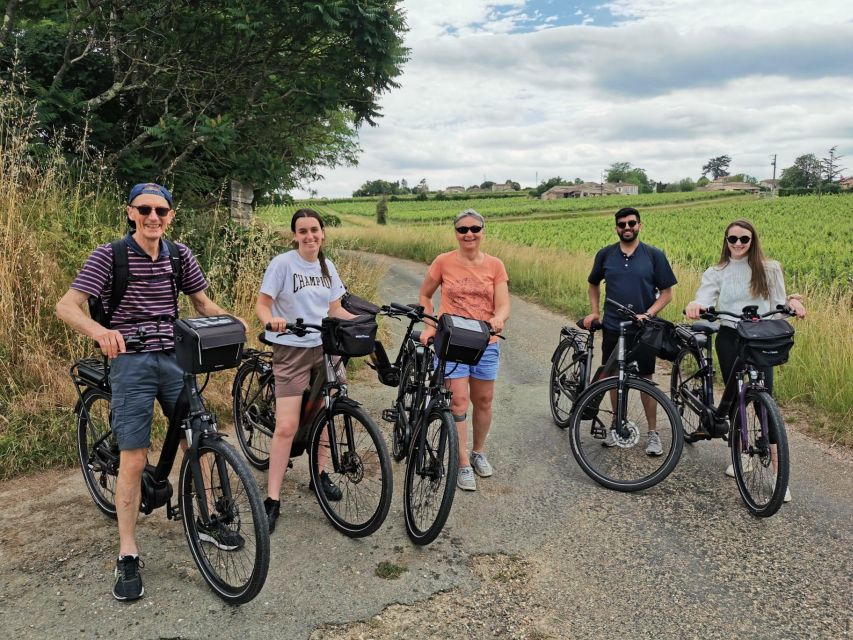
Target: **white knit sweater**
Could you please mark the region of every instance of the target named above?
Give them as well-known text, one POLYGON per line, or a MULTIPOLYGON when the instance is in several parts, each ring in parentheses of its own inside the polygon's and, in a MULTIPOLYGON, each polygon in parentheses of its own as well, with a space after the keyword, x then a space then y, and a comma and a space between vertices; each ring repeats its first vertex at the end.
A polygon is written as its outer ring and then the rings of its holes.
MULTIPOLYGON (((771 260, 765 262, 770 295, 768 300, 753 297, 750 291, 751 269, 746 258, 736 260, 732 258, 727 265, 710 267, 703 273, 702 280, 694 301, 704 307, 714 306, 718 309, 740 313, 745 306, 756 305, 759 313, 765 313, 787 302, 782 269, 778 262, 771 260)), ((732 327, 736 326, 736 320, 729 318, 720 318, 723 324, 732 327)))

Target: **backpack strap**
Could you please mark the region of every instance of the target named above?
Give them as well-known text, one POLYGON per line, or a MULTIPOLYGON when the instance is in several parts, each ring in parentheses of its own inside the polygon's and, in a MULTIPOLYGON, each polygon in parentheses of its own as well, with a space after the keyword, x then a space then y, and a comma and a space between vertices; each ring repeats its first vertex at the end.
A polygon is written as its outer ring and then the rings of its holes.
POLYGON ((179 318, 179 312, 178 297, 182 287, 182 262, 179 249, 176 243, 163 237, 163 241, 168 248, 173 276, 172 280, 175 309, 175 319, 179 318))
POLYGON ((113 260, 112 265, 112 284, 109 302, 109 307, 104 313, 106 325, 109 329, 111 325, 111 319, 126 292, 129 280, 128 249, 125 238, 112 240, 111 244, 113 260))

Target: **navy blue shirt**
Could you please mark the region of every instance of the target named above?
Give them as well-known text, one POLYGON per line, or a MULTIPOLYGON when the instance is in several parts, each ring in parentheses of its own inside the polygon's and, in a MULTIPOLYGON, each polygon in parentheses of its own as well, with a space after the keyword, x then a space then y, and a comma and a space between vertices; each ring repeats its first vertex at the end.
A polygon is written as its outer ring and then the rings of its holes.
POLYGON ((591 272, 588 278, 589 284, 598 285, 603 279, 606 283, 605 303, 602 309, 604 329, 611 331, 619 331, 619 322, 624 320, 612 305, 607 304, 608 298, 630 307, 637 313, 645 313, 655 301, 659 291, 669 288, 676 284, 677 280, 663 251, 639 241, 634 253, 627 257, 622 251, 619 243, 607 246, 597 252, 591 272))

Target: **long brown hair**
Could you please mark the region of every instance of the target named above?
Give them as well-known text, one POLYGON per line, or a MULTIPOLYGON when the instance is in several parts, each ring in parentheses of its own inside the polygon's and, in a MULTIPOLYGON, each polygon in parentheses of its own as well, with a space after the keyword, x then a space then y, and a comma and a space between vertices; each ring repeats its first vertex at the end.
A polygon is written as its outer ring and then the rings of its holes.
POLYGON ((763 299, 769 299, 770 293, 765 263, 765 257, 761 248, 757 232, 753 224, 745 219, 740 219, 730 223, 726 228, 724 233, 722 250, 718 267, 725 267, 731 261, 731 254, 727 240, 730 229, 735 226, 748 230, 752 237, 747 254, 747 260, 751 270, 750 291, 753 297, 763 299))
MULTIPOLYGON (((319 223, 321 230, 325 228, 324 222, 319 213, 312 209, 307 208, 303 208, 296 211, 292 216, 290 225, 291 231, 295 233, 296 221, 301 218, 315 218, 319 223)), ((318 254, 318 258, 320 263, 322 276, 329 279, 330 275, 326 262, 325 256, 321 248, 318 254)), ((294 249, 298 249, 298 242, 294 239, 291 244, 294 249)))

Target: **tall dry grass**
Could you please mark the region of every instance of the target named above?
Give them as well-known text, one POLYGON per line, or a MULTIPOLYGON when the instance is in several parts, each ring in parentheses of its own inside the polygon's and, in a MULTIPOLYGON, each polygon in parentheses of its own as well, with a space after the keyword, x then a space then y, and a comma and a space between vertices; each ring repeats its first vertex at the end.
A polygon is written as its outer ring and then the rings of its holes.
MULTIPOLYGON (((853 292, 848 288, 813 288, 797 291, 803 294, 808 311, 807 319, 795 321, 796 341, 789 363, 778 369, 776 394, 782 402, 791 402, 809 407, 810 418, 806 427, 827 440, 853 446, 853 292)), ((578 318, 588 313, 587 280, 592 260, 590 255, 524 247, 486 237, 483 247, 486 252, 500 257, 507 267, 512 292, 537 301, 572 318, 578 318)), ((356 227, 347 225, 337 232, 340 244, 349 248, 380 253, 428 263, 439 253, 456 247, 455 240, 446 225, 423 227, 380 226, 356 227)), ((675 322, 685 321, 680 312, 694 296, 701 278, 701 272, 677 264, 673 266, 680 283, 674 288, 674 299, 662 315, 675 322)), ((787 289, 792 293, 798 284, 790 282, 787 289)))

